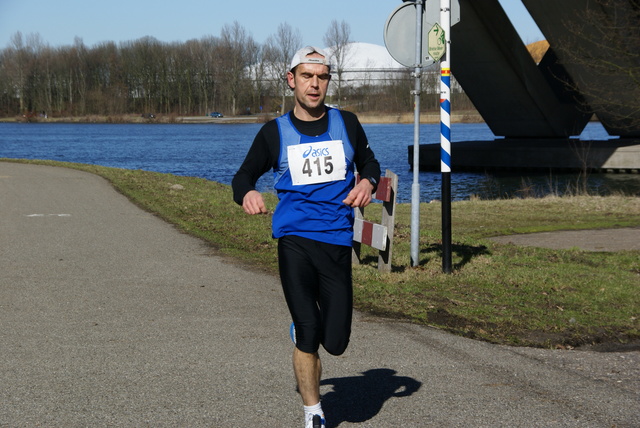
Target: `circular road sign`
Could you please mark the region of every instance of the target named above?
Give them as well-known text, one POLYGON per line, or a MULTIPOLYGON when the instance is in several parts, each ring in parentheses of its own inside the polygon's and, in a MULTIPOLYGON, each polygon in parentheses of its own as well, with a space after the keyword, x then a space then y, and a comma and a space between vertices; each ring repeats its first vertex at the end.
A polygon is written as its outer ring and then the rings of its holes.
MULTIPOLYGON (((420 12, 415 3, 409 2, 405 2, 394 10, 387 20, 384 30, 384 39, 387 49, 393 58, 404 66, 411 67, 416 65, 416 33, 417 29, 416 20, 416 14, 420 12)), ((435 63, 428 55, 428 32, 438 20, 440 12, 439 7, 432 7, 435 2, 431 2, 431 5, 427 4, 423 15, 422 33, 421 60, 422 67, 435 63)))

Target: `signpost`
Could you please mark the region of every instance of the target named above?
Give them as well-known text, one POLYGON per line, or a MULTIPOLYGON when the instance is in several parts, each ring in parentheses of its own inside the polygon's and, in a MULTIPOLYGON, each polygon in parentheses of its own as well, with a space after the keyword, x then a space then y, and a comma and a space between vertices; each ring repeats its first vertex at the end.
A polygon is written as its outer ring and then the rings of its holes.
POLYGON ((457 23, 460 19, 460 9, 458 0, 440 0, 439 8, 435 0, 420 0, 406 1, 393 11, 386 22, 384 35, 386 48, 395 60, 408 67, 415 67, 412 76, 415 80, 414 88, 411 92, 414 97, 414 137, 411 224, 411 256, 412 266, 419 266, 419 213, 420 195, 419 172, 419 138, 421 75, 421 68, 441 60, 441 168, 443 180, 442 188, 443 252, 443 270, 447 273, 451 273, 451 235, 450 214, 451 206, 450 185, 450 102, 449 33, 452 20, 457 23), (423 28, 431 28, 427 33, 423 28), (414 50, 411 45, 415 40, 414 50))
POLYGON ((411 93, 414 97, 414 137, 412 198, 411 213, 411 243, 410 247, 411 263, 414 267, 419 265, 419 216, 420 212, 419 153, 420 98, 421 88, 421 69, 424 61, 429 60, 425 53, 425 40, 423 40, 424 4, 422 0, 413 1, 405 3, 392 12, 385 26, 385 44, 392 57, 405 66, 413 66, 414 88, 411 93), (413 56, 411 52, 411 40, 413 36, 413 56))

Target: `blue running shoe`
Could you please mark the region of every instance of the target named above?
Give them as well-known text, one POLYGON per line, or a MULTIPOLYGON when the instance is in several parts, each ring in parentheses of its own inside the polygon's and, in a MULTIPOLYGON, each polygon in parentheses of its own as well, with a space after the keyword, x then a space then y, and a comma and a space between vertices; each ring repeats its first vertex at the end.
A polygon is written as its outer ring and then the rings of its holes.
POLYGON ((290 328, 290 337, 293 343, 296 344, 296 334, 295 325, 292 321, 290 328))

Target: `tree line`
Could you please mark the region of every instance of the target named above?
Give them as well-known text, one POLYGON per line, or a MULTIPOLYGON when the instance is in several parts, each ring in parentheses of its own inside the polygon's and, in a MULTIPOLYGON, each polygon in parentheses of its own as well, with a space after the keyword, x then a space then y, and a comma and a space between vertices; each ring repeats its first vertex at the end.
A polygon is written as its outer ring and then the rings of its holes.
MULTIPOLYGON (((37 34, 22 35, 19 31, 13 36, 8 47, 0 51, 0 116, 46 114, 52 116, 118 115, 131 114, 203 115, 214 110, 232 115, 264 112, 273 113, 291 108, 293 102, 285 78, 291 57, 303 45, 300 32, 284 22, 263 44, 256 42, 244 27, 235 22, 222 28, 219 36, 208 36, 184 42, 164 43, 152 37, 118 43, 105 41, 88 48, 79 37, 69 46, 51 47, 37 34)), ((386 74, 375 82, 344 83, 342 73, 348 65, 343 53, 350 42, 350 28, 347 23, 334 20, 324 36, 325 46, 333 46, 338 62, 334 74, 332 95, 327 101, 358 111, 396 112, 412 110, 412 79, 407 69, 386 74)), ((438 94, 433 93, 433 102, 424 102, 425 110, 438 108, 438 94)), ((424 83, 434 85, 427 82, 431 78, 427 72, 424 83)))

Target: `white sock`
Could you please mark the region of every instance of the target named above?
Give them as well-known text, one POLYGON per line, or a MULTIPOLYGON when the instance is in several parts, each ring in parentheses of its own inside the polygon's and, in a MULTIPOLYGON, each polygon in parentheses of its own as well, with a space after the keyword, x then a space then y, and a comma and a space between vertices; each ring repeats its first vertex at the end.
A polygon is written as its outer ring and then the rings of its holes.
POLYGON ((322 416, 324 415, 322 409, 321 404, 320 402, 315 405, 311 406, 303 406, 304 408, 305 416, 310 415, 308 414, 314 415, 318 415, 322 416))

